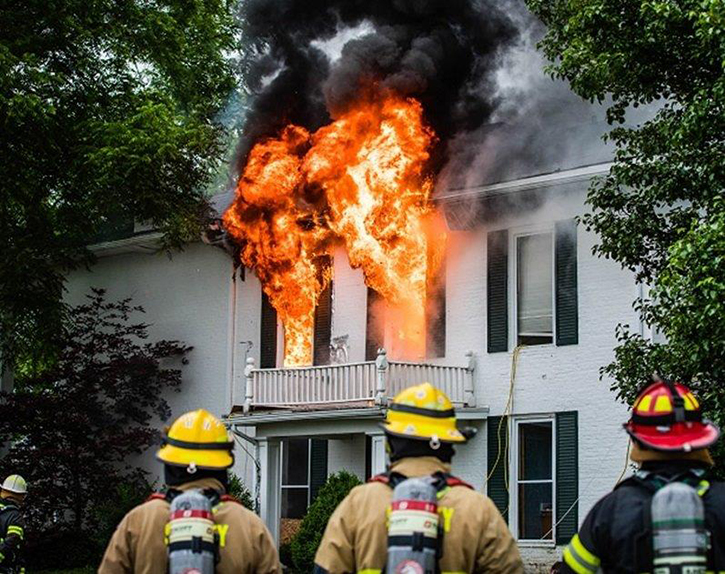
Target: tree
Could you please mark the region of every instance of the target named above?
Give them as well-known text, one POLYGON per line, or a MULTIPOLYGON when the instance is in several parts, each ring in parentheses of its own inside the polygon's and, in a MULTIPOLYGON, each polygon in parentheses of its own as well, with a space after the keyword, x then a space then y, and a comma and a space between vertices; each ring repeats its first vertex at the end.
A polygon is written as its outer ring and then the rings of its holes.
POLYGON ((155 419, 167 420, 171 413, 163 393, 180 388, 181 366, 187 362, 186 356, 192 348, 175 341, 146 342, 149 326, 133 320, 133 314, 143 312, 142 308, 132 306, 130 300, 106 302, 103 290, 94 290, 86 303, 70 309, 57 360, 50 367, 35 375, 18 378, 13 392, 0 394, 0 443, 10 447, 0 463, 4 476, 13 471, 22 474, 29 482, 32 501, 27 510, 34 532, 70 529, 77 537, 94 530, 99 515, 94 510, 108 504, 109 499, 121 500, 120 492, 144 490, 144 472, 130 465, 129 460, 160 440, 155 419))
POLYGON ((725 203, 723 196, 725 185, 725 0, 640 1, 614 0, 527 0, 528 4, 549 28, 540 46, 553 62, 549 69, 554 76, 567 79, 576 93, 592 101, 612 97, 608 113, 610 124, 622 123, 629 107, 655 103, 656 111, 652 119, 635 128, 615 127, 608 136, 616 143, 615 163, 608 176, 594 182, 589 191, 590 212, 583 218, 587 228, 596 231, 601 239, 594 252, 613 259, 635 272, 638 281, 652 287, 650 296, 636 302, 644 320, 665 335, 667 343, 656 344, 622 326, 618 332, 619 344, 614 362, 602 370, 613 377, 618 397, 630 401, 652 371, 690 383, 704 400, 708 416, 725 424, 725 339, 722 325, 725 318, 725 203))
POLYGON ((4 5, 0 13, 0 177, 3 187, 0 202, 0 345, 4 363, 16 370, 50 361, 58 347, 65 307, 62 298, 65 272, 93 260, 86 247, 103 229, 131 225, 134 220, 148 221, 164 233, 166 246, 178 246, 186 238, 195 236, 209 209, 203 187, 214 177, 226 144, 218 117, 235 85, 229 56, 236 40, 232 0, 93 1, 65 0, 51 3, 34 0, 4 5))

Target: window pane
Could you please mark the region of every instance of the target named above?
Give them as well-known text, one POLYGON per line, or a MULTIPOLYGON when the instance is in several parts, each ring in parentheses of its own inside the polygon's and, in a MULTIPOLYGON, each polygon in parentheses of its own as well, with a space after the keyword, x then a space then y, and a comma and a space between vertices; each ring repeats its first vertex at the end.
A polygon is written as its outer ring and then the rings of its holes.
POLYGON ((527 344, 551 343, 553 328, 553 293, 552 289, 553 275, 552 255, 553 251, 553 239, 551 233, 547 233, 521 237, 517 239, 517 321, 519 338, 528 338, 527 344))
POLYGON ((306 512, 308 501, 308 488, 282 488, 281 515, 282 518, 303 518, 306 512))
POLYGON ((535 483, 531 484, 520 484, 518 489, 519 499, 519 539, 539 540, 547 533, 546 539, 551 539, 553 535, 550 531, 552 527, 552 483, 535 483))
POLYGON ((309 443, 308 439, 288 439, 283 442, 282 481, 282 485, 308 485, 308 455, 309 443))
POLYGON ((552 479, 552 422, 547 422, 519 424, 519 467, 518 472, 520 480, 531 480, 552 479))

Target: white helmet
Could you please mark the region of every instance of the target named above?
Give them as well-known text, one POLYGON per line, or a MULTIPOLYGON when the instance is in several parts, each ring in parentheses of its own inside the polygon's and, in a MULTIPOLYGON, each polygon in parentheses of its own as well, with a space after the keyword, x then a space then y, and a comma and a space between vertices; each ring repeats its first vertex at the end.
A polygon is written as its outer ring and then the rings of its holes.
POLYGON ((27 494, 27 484, 25 480, 22 476, 15 474, 17 475, 11 475, 6 478, 2 485, 2 490, 18 494, 27 494))

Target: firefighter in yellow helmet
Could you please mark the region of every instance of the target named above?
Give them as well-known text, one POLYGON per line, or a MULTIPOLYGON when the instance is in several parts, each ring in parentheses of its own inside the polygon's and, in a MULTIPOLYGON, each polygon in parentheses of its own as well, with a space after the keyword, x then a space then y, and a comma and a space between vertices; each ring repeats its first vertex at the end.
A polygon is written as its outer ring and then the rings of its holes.
POLYGON ((22 476, 16 474, 8 476, 2 484, 0 492, 0 573, 23 571, 22 546, 25 536, 25 525, 21 510, 27 493, 27 483, 22 476))
MULTIPOLYGON (((419 543, 419 547, 430 546, 435 547, 438 570, 443 573, 480 572, 515 574, 523 572, 523 565, 517 548, 504 520, 490 499, 450 474, 454 445, 464 443, 474 434, 473 429, 458 429, 453 405, 445 394, 427 382, 404 390, 392 401, 382 426, 385 432, 390 465, 387 473, 372 478, 367 484, 354 488, 333 513, 315 558, 315 572, 332 574, 353 573, 379 574, 386 568, 389 546, 407 544, 400 536, 388 536, 389 519, 398 508, 404 508, 393 500, 393 490, 409 478, 427 477, 437 490, 438 533, 429 541, 419 543)), ((406 561, 402 571, 416 572, 420 570, 419 564, 406 561)))
POLYGON ((205 410, 201 409, 184 414, 175 421, 165 436, 157 457, 164 465, 166 488, 164 492, 153 495, 149 500, 130 511, 119 524, 107 548, 99 569, 99 574, 168 574, 167 524, 170 518, 170 502, 181 493, 198 488, 212 503, 216 552, 218 556, 215 572, 219 574, 244 573, 263 573, 276 574, 281 572, 277 550, 269 532, 259 517, 227 495, 228 469, 233 463, 233 442, 222 422, 205 410))

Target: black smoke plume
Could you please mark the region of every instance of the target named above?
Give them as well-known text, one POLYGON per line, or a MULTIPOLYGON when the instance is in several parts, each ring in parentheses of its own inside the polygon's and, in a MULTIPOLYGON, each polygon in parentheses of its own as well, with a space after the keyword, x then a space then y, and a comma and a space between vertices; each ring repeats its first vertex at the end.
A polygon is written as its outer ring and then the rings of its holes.
POLYGON ((440 138, 431 168, 436 171, 445 161, 446 144, 454 134, 475 130, 488 121, 497 105, 492 76, 502 51, 516 37, 516 28, 506 11, 507 2, 487 0, 246 0, 241 3, 241 18, 246 46, 242 72, 252 99, 238 151, 237 170, 241 169, 253 144, 263 138, 277 135, 283 126, 293 122, 313 131, 329 122, 359 98, 373 96, 377 90, 392 90, 401 95, 414 97, 423 103, 426 119, 440 138), (321 46, 330 41, 343 44, 339 58, 332 62, 321 46), (358 30, 345 43, 341 40, 349 30, 358 30))

